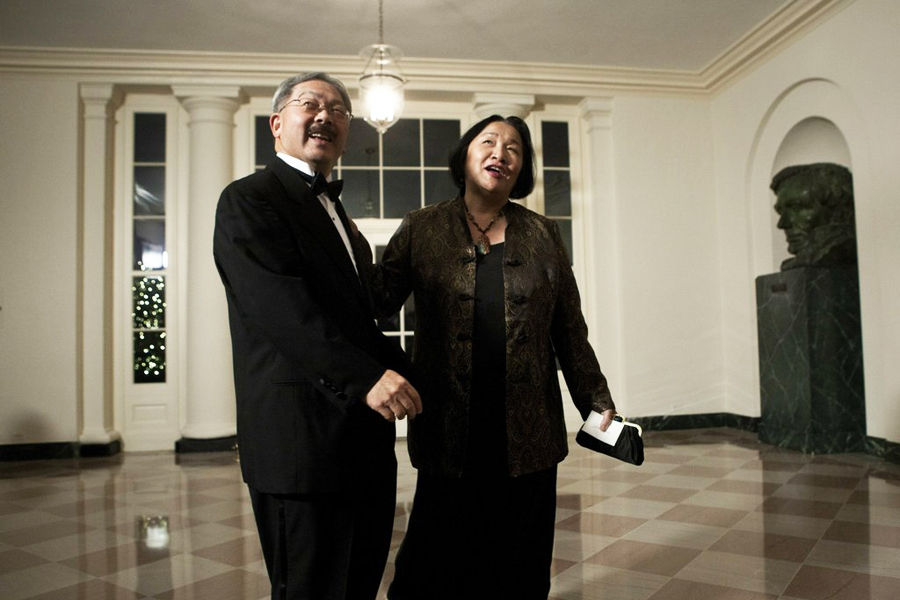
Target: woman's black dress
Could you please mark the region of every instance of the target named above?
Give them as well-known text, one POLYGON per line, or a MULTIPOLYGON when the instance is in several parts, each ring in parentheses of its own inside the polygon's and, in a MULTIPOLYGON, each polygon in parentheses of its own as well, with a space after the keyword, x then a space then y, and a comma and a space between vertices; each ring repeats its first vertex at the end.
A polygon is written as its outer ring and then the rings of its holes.
POLYGON ((406 535, 395 560, 395 575, 388 596, 391 600, 497 599, 512 598, 519 600, 546 599, 548 595, 555 515, 556 467, 516 478, 508 477, 505 392, 506 368, 506 338, 503 271, 503 243, 492 246, 489 254, 477 256, 473 342, 473 380, 468 432, 459 432, 468 437, 466 466, 462 478, 446 477, 420 472, 406 535))

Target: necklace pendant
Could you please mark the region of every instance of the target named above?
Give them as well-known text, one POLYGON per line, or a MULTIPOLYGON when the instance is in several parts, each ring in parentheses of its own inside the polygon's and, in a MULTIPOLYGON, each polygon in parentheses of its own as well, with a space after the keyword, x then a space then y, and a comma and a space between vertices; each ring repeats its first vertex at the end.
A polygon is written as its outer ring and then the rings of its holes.
POLYGON ((476 245, 476 249, 481 256, 485 255, 489 253, 491 248, 490 242, 486 235, 482 235, 476 245))

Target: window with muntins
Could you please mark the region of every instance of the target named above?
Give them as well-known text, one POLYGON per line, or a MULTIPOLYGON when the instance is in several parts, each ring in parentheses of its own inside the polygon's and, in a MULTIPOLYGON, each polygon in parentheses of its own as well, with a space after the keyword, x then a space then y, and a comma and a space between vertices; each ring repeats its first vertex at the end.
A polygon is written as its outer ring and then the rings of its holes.
POLYGON ((455 194, 455 189, 447 173, 448 154, 460 136, 460 121, 451 119, 421 119, 408 118, 400 120, 382 136, 360 118, 350 122, 350 143, 338 166, 338 176, 344 180, 343 202, 349 214, 355 218, 400 219, 411 210, 452 198, 455 194))
MULTIPOLYGON (((350 218, 400 219, 411 210, 452 198, 456 191, 449 177, 447 166, 449 155, 460 135, 460 119, 407 118, 400 120, 382 136, 362 119, 353 119, 350 123, 349 143, 333 175, 344 180, 342 202, 350 218)), ((260 115, 254 118, 254 162, 257 169, 263 168, 274 155, 272 139, 267 116, 260 115)))
POLYGON ((543 184, 544 214, 558 224, 571 261, 573 257, 572 204, 572 190, 569 145, 568 123, 563 121, 541 121, 543 184))
POLYGON ((166 220, 166 113, 134 113, 133 191, 132 202, 132 274, 131 281, 132 335, 134 383, 162 383, 166 381, 166 286, 168 259, 165 230, 166 220))

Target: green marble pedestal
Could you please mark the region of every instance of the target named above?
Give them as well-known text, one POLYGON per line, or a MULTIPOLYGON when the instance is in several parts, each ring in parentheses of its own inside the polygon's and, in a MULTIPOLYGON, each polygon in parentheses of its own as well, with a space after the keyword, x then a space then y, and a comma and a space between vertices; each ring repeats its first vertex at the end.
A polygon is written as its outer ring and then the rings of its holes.
POLYGON ((760 441, 808 453, 830 453, 864 451, 866 435, 863 372, 857 267, 853 265, 838 267, 803 267, 757 277, 756 284, 761 400, 760 441))

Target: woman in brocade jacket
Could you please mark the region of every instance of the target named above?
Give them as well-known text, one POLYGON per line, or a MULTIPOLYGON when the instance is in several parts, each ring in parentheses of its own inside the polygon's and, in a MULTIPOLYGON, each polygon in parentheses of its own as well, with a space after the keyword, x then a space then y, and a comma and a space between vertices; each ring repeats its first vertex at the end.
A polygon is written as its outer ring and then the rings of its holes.
POLYGON ((478 122, 462 136, 450 159, 450 172, 460 192, 456 198, 409 213, 386 248, 381 265, 369 273, 378 314, 393 315, 412 292, 415 300, 416 322, 413 355, 424 411, 409 423, 408 442, 412 465, 418 469, 417 487, 406 535, 395 562, 395 575, 388 596, 392 600, 486 598, 547 599, 555 520, 557 464, 567 455, 567 436, 557 372, 557 359, 575 404, 584 418, 593 410, 604 414, 604 430, 616 412, 607 383, 589 343, 576 284, 557 224, 509 199, 525 198, 534 188, 534 158, 530 132, 521 118, 493 116, 478 122))

